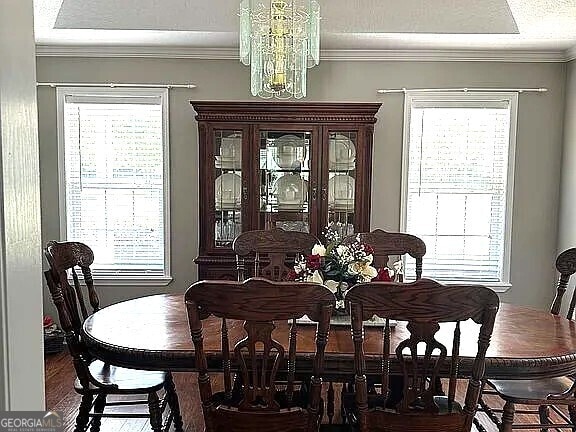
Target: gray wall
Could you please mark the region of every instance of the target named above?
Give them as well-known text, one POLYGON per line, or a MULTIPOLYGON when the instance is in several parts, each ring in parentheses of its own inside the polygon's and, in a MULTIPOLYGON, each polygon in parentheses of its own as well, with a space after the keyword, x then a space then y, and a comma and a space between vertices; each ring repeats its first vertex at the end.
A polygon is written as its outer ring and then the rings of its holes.
MULTIPOLYGON (((565 98, 564 133, 564 141, 562 163, 562 170, 560 204, 558 240, 558 252, 572 247, 576 247, 576 186, 576 61, 573 61, 568 64, 565 98)), ((567 296, 571 295, 574 288, 574 281, 571 281, 567 296)), ((567 309, 567 301, 564 301, 564 309, 567 309)))
MULTIPOLYGON (((501 297, 506 301, 547 309, 553 295, 554 273, 553 263, 556 249, 565 78, 566 66, 562 64, 531 63, 447 62, 321 62, 319 66, 309 71, 308 101, 379 101, 383 103, 376 123, 373 180, 372 226, 397 231, 399 224, 403 105, 402 94, 379 96, 375 90, 379 88, 481 87, 547 87, 549 91, 543 94, 522 94, 519 99, 511 268, 513 288, 501 297)), ((160 291, 182 292, 196 278, 196 268, 192 261, 197 254, 198 230, 198 158, 196 124, 188 100, 251 100, 249 92, 249 69, 236 61, 223 61, 147 59, 38 58, 38 81, 77 82, 192 82, 199 86, 193 90, 170 89, 170 124, 172 200, 172 257, 174 282, 167 287, 157 289, 126 287, 102 287, 103 304, 160 291)), ((39 92, 43 225, 43 241, 58 238, 58 215, 56 115, 55 89, 41 88, 39 92)))

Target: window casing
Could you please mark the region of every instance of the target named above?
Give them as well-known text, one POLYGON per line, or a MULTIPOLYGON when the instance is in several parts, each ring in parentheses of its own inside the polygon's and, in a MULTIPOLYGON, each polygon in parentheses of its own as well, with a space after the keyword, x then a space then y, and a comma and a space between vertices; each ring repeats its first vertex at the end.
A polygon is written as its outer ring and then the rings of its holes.
POLYGON ((170 268, 168 103, 168 89, 65 88, 57 88, 61 238, 85 243, 93 249, 95 258, 92 270, 99 283, 153 285, 165 285, 171 281, 170 268))
MULTIPOLYGON (((446 282, 471 282, 485 284, 504 292, 510 285, 510 253, 514 158, 516 134, 517 94, 504 92, 432 93, 411 92, 406 94, 405 105, 401 229, 422 238, 427 246, 422 275, 446 282)), ((408 258, 406 265, 406 276, 414 275, 414 262, 408 258)))

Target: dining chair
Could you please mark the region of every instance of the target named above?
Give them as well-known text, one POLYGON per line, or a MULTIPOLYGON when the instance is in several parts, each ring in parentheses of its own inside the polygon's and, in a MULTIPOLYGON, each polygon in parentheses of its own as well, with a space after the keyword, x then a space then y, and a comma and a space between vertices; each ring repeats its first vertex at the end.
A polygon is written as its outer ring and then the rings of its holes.
MULTIPOLYGON (((373 266, 377 268, 390 267, 390 257, 400 257, 407 254, 414 258, 416 262, 415 268, 416 272, 415 277, 421 279, 423 268, 423 257, 426 252, 426 246, 423 240, 414 235, 398 232, 388 232, 380 229, 376 229, 370 232, 363 232, 350 235, 343 240, 344 243, 354 242, 358 235, 362 242, 371 246, 374 250, 373 257, 374 257, 373 266)), ((342 384, 340 402, 341 400, 341 412, 343 421, 351 424, 355 424, 357 420, 355 416, 356 409, 355 404, 355 391, 353 381, 342 384)), ((401 393, 402 385, 402 378, 396 376, 391 378, 392 398, 401 393)), ((374 387, 379 385, 377 377, 368 377, 368 383, 369 391, 374 392, 378 391, 374 387)), ((441 379, 438 378, 435 383, 437 394, 443 394, 441 379)), ((399 277, 395 275, 394 280, 398 282, 403 282, 403 275, 399 277)))
MULTIPOLYGON (((255 230, 244 232, 237 236, 234 241, 232 247, 236 257, 238 281, 244 281, 249 276, 262 277, 272 281, 286 281, 293 268, 295 259, 300 255, 309 254, 314 246, 319 240, 313 235, 305 232, 289 231, 277 228, 266 230, 255 230), (246 262, 253 258, 253 265, 251 271, 246 272, 246 262)), ((305 382, 296 383, 302 392, 306 391, 307 383, 305 378, 305 382)), ((222 330, 226 332, 226 321, 222 320, 222 330)), ((296 325, 295 318, 292 325, 296 325)))
MULTIPOLYGON (((576 431, 576 385, 574 376, 524 380, 486 380, 482 395, 479 401, 481 408, 498 427, 501 432, 509 432, 515 429, 522 429, 535 428, 545 431, 558 428, 570 428, 576 431), (514 418, 515 414, 539 415, 539 423, 531 423, 525 422, 515 423, 514 418), (497 395, 505 402, 502 409, 491 406, 483 396, 487 395, 497 395), (516 409, 516 404, 537 406, 539 410, 531 409, 516 409), (550 413, 551 409, 564 423, 553 422, 550 413), (559 407, 561 406, 567 407, 568 415, 559 407), (497 414, 501 414, 500 418, 497 414)), ((556 288, 556 293, 550 311, 554 315, 560 314, 563 297, 566 291, 570 278, 576 271, 576 247, 564 251, 558 255, 555 263, 559 276, 556 288)), ((576 290, 572 295, 566 316, 569 320, 573 320, 576 303, 576 290)))
POLYGON ((402 432, 409 430, 422 432, 429 431, 463 432, 471 430, 485 368, 485 358, 499 305, 498 296, 487 287, 470 285, 444 285, 429 279, 421 279, 409 284, 386 282, 372 282, 359 284, 351 288, 345 297, 351 311, 355 364, 356 402, 359 430, 363 432, 371 431, 402 432), (464 361, 460 356, 460 344, 471 347, 470 341, 460 341, 461 323, 470 319, 480 325, 476 352, 463 406, 455 399, 459 365, 464 361), (364 343, 366 337, 373 342, 381 339, 381 366, 382 392, 378 394, 368 394, 366 373, 364 343), (391 404, 389 400, 388 383, 392 371, 404 377, 402 399, 391 404), (387 319, 380 335, 365 335, 363 324, 374 315, 387 319), (390 320, 407 321, 406 328, 395 328, 394 332, 405 338, 397 346, 394 353, 390 353, 392 334, 390 320), (433 384, 442 373, 449 377, 448 396, 436 396, 433 384), (448 341, 451 333, 452 344, 449 348, 436 339, 439 330, 448 341))
POLYGON ((82 340, 81 329, 84 320, 91 314, 99 310, 99 298, 94 286, 93 278, 90 267, 94 259, 93 251, 85 244, 78 242, 62 242, 50 241, 44 250, 50 269, 44 272, 48 288, 57 311, 77 376, 74 385, 74 390, 82 396, 74 432, 86 431, 90 425, 90 432, 99 432, 102 417, 149 418, 151 429, 155 432, 168 431, 173 422, 176 432, 183 432, 183 427, 178 398, 170 372, 135 370, 107 364, 91 356, 82 340), (117 406, 132 406, 145 403, 148 412, 140 413, 131 410, 125 413, 119 412, 117 406), (139 400, 128 399, 117 401, 108 401, 110 395, 125 395, 146 397, 139 400), (88 300, 89 306, 85 302, 82 284, 84 285, 88 300), (170 408, 166 419, 162 416, 170 408), (69 276, 72 276, 73 286, 69 282, 69 276), (106 407, 114 407, 107 412, 106 407), (164 394, 159 398, 162 389, 164 394), (80 270, 81 278, 76 269, 80 270), (80 283, 82 277, 84 284, 80 283))
POLYGON ((414 235, 398 232, 389 232, 379 229, 369 232, 358 233, 345 237, 344 242, 352 242, 359 235, 362 242, 371 245, 374 249, 373 258, 374 256, 374 262, 373 266, 377 268, 384 267, 389 267, 389 257, 394 256, 409 255, 416 260, 415 271, 416 280, 422 278, 423 258, 426 252, 426 246, 423 240, 414 235))
MULTIPOLYGON (((244 432, 258 430, 271 430, 279 432, 318 431, 322 413, 321 390, 325 348, 328 336, 330 316, 335 303, 334 295, 324 286, 312 283, 276 282, 261 278, 252 278, 243 282, 229 281, 199 281, 190 286, 184 295, 195 354, 194 362, 198 371, 198 383, 207 432, 244 432), (216 347, 205 347, 203 340, 203 321, 210 315, 229 320, 243 321, 243 333, 237 340, 230 338, 228 331, 221 332, 221 345, 216 347), (311 359, 312 373, 307 398, 301 398, 294 385, 298 365, 295 361, 299 344, 304 344, 308 350, 316 349, 311 359), (222 392, 214 392, 209 372, 209 349, 221 350, 224 388, 222 392), (300 339, 293 319, 304 315, 317 322, 317 329, 314 341, 300 339), (274 338, 274 329, 278 326, 287 326, 291 322, 288 341, 279 341, 274 338), (287 381, 278 386, 277 378, 281 370, 286 370, 287 381), (240 377, 233 386, 232 373, 235 369, 240 377)), ((238 325, 231 323, 230 328, 238 329, 238 325)))
POLYGON ((301 254, 309 254, 314 246, 319 241, 314 235, 302 232, 288 231, 278 228, 268 230, 256 230, 244 232, 237 236, 233 243, 232 248, 236 256, 238 280, 243 281, 246 277, 246 270, 245 265, 247 257, 253 256, 254 264, 251 276, 261 276, 270 280, 279 281, 285 280, 289 273, 293 268, 294 259, 301 254))

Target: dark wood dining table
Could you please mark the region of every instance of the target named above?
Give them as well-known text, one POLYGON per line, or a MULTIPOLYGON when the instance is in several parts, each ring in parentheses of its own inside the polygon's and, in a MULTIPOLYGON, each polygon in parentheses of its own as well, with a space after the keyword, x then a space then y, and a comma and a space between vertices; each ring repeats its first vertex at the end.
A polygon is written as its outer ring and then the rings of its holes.
MULTIPOLYGON (((177 371, 195 371, 194 351, 190 336, 183 294, 162 294, 133 299, 105 307, 86 319, 83 328, 83 337, 91 354, 109 363, 130 368, 177 371)), ((561 376, 576 371, 576 323, 559 316, 527 307, 502 303, 497 316, 490 346, 486 358, 486 376, 490 378, 529 378, 561 376)), ((353 375, 353 346, 349 326, 331 326, 325 360, 325 375, 331 379, 347 379, 353 375)), ((210 367, 216 370, 221 369, 220 346, 220 319, 211 316, 204 322, 204 342, 210 367)), ((366 327, 365 332, 365 345, 367 373, 379 374, 381 362, 382 330, 375 327, 366 327)), ((472 322, 464 322, 462 328, 461 361, 459 371, 464 377, 471 370, 472 360, 476 353, 478 326, 472 322)), ((297 343, 298 348, 297 363, 300 370, 312 369, 315 325, 299 325, 297 343)), ((228 327, 231 344, 243 336, 243 322, 228 320, 228 327)), ((399 322, 392 332, 392 348, 408 336, 405 323, 399 322)), ((282 344, 288 340, 289 322, 277 322, 275 336, 282 344)), ((443 324, 438 334, 438 340, 450 348, 451 329, 443 324)))

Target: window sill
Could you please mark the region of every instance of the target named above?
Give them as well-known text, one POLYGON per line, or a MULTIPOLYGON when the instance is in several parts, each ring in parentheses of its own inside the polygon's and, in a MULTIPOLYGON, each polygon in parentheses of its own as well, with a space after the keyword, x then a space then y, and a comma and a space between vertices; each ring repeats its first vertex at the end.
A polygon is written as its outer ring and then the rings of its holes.
MULTIPOLYGON (((498 282, 493 282, 471 281, 454 281, 433 279, 438 282, 445 285, 482 285, 487 287, 491 289, 497 293, 504 293, 508 291, 512 287, 512 283, 498 282)), ((406 283, 413 282, 415 280, 405 280, 406 283)))
POLYGON ((499 282, 493 282, 471 281, 442 281, 441 283, 448 285, 462 284, 481 285, 485 286, 491 289, 497 293, 505 293, 513 286, 509 283, 499 282))
POLYGON ((96 287, 101 286, 148 286, 146 287, 155 286, 165 286, 172 282, 173 278, 169 276, 150 276, 144 275, 140 276, 136 275, 127 275, 123 276, 119 275, 93 275, 93 277, 96 287))

